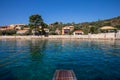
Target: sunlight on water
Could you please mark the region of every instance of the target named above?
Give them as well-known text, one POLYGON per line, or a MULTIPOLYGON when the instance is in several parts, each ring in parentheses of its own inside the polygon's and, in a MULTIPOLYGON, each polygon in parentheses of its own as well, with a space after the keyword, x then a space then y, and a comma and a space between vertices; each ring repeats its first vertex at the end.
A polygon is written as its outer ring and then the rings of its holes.
POLYGON ((67 40, 63 39, 59 40, 49 40, 45 39, 47 40, 0 40, 0 80, 52 80, 53 75, 56 69, 67 69, 74 70, 75 73, 78 80, 120 80, 120 41, 112 41, 103 40, 99 41, 81 40, 67 40))

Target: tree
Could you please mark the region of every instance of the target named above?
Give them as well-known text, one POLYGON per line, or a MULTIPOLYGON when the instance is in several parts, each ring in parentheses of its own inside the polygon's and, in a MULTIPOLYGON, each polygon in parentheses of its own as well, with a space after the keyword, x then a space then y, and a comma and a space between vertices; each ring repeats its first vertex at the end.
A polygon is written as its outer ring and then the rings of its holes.
POLYGON ((56 32, 56 30, 58 30, 62 31, 62 27, 64 26, 62 22, 55 22, 50 25, 49 26, 50 34, 57 35, 56 32))
POLYGON ((93 34, 94 32, 95 34, 95 28, 96 27, 92 26, 91 25, 90 30, 89 32, 93 34))
POLYGON ((89 26, 89 33, 95 34, 98 33, 98 28, 95 26, 89 26))
MULTIPOLYGON (((34 29, 35 27, 35 32, 38 31, 40 26, 43 27, 41 26, 43 22, 44 24, 42 17, 38 14, 33 14, 35 15, 31 15, 29 18, 29 20, 30 24, 29 24, 31 29, 34 29)), ((43 29, 43 28, 42 27, 42 29, 43 29)))
POLYGON ((41 24, 42 28, 47 28, 48 26, 46 23, 42 22, 41 24))
POLYGON ((2 31, 0 29, 0 35, 2 35, 2 31))
POLYGON ((120 25, 118 25, 114 26, 118 29, 120 29, 120 25))
POLYGON ((29 18, 30 25, 31 24, 35 26, 39 26, 42 25, 40 24, 44 22, 43 21, 42 17, 38 14, 34 14, 36 15, 31 15, 29 18))

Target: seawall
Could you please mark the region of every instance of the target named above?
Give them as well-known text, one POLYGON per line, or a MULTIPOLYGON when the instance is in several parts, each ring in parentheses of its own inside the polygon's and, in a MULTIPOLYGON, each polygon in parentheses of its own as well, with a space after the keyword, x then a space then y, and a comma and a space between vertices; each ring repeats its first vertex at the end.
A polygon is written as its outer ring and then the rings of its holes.
POLYGON ((31 35, 27 36, 0 36, 0 39, 104 39, 108 40, 106 39, 110 40, 109 39, 113 40, 117 39, 120 40, 120 34, 116 33, 102 33, 100 34, 95 34, 81 35, 49 35, 48 37, 42 36, 35 36, 31 35))

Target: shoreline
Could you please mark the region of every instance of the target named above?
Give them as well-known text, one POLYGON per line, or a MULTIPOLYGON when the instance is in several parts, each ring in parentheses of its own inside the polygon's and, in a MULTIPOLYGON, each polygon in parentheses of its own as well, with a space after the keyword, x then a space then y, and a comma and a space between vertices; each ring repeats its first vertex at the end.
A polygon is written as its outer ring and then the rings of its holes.
POLYGON ((93 40, 120 40, 120 38, 117 38, 112 35, 108 36, 103 36, 105 35, 99 36, 97 34, 95 35, 49 35, 48 37, 42 36, 35 36, 31 35, 25 36, 0 36, 0 40, 5 39, 28 39, 26 40, 35 39, 81 39, 86 40, 84 39, 93 40), (97 35, 97 36, 96 37, 96 35, 97 35))

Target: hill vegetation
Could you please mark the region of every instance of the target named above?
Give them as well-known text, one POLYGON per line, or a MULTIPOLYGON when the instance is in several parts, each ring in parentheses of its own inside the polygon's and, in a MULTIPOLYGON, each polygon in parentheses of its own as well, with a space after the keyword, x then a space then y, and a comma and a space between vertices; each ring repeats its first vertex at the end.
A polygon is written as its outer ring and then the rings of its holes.
MULTIPOLYGON (((47 28, 49 29, 49 34, 56 35, 57 35, 59 31, 59 36, 62 32, 62 28, 66 26, 74 26, 74 30, 81 30, 85 33, 84 34, 92 33, 90 34, 96 34, 100 32, 100 28, 104 26, 112 26, 120 30, 120 16, 109 19, 104 20, 100 20, 92 22, 74 23, 76 22, 69 23, 55 22, 48 25, 49 24, 46 24, 42 18, 43 17, 38 14, 33 14, 35 15, 31 15, 29 18, 29 24, 22 27, 26 28, 30 28, 29 33, 29 35, 33 34, 33 31, 35 35, 36 34, 45 35, 45 33, 44 29, 47 28)), ((0 30, 0 35, 11 35, 16 34, 17 31, 14 29, 12 30, 0 30)), ((70 34, 74 33, 72 32, 74 31, 70 32, 70 34)))
POLYGON ((116 29, 120 29, 120 16, 114 18, 103 20, 99 20, 94 22, 90 22, 78 23, 73 23, 75 22, 63 24, 62 22, 56 22, 49 25, 48 27, 48 29, 49 27, 51 32, 55 32, 56 28, 57 29, 61 30, 63 28, 61 27, 68 26, 72 26, 70 25, 74 26, 75 30, 83 30, 85 34, 92 33, 96 34, 97 33, 100 31, 100 27, 107 26, 112 26, 118 28, 116 29))

